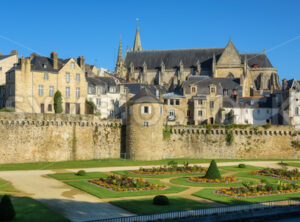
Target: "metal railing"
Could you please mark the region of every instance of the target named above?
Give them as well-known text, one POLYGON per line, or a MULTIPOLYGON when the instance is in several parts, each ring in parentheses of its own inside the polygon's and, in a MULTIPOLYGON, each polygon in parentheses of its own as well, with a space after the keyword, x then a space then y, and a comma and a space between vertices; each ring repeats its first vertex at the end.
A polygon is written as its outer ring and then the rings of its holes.
POLYGON ((300 206, 300 200, 297 199, 293 200, 288 200, 268 202, 259 203, 243 205, 229 206, 210 208, 198 209, 185 211, 181 211, 164 213, 137 216, 133 216, 114 218, 108 219, 94 220, 94 222, 144 222, 161 220, 174 219, 179 219, 193 217, 209 216, 226 214, 235 213, 243 211, 250 211, 264 209, 268 209, 276 207, 300 206))

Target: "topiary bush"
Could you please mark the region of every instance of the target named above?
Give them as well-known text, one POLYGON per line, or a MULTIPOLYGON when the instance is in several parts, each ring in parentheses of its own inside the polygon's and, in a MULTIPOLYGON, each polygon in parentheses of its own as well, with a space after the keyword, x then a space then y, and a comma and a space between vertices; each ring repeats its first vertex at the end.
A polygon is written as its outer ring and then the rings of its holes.
POLYGON ((154 197, 153 200, 153 204, 156 205, 169 205, 169 200, 167 196, 162 195, 158 195, 154 197))
POLYGON ((55 95, 54 96, 54 107, 55 113, 61 113, 63 112, 62 103, 62 96, 60 91, 56 91, 55 95))
POLYGON ((218 168, 216 164, 215 160, 212 160, 208 169, 204 177, 204 178, 211 179, 221 179, 221 176, 218 168))
POLYGON ((76 174, 78 176, 85 176, 86 174, 87 173, 83 170, 79 170, 76 174))
POLYGON ((10 198, 8 195, 4 195, 1 201, 0 206, 0 221, 10 221, 14 219, 15 215, 16 214, 10 198))
POLYGON ((246 165, 244 164, 240 164, 239 163, 238 168, 246 168, 246 165))

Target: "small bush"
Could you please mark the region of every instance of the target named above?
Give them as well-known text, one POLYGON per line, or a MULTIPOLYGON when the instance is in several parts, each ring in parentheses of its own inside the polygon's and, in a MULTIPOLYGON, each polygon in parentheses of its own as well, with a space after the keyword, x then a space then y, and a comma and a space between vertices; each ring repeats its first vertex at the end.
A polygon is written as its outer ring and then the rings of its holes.
POLYGON ((83 170, 79 170, 76 174, 78 176, 85 176, 86 174, 87 173, 83 170))
POLYGON ((217 166, 215 160, 212 160, 208 169, 204 177, 204 178, 211 179, 221 179, 221 176, 217 166))
POLYGON ((153 202, 154 205, 169 205, 169 200, 167 196, 162 195, 158 195, 154 197, 153 202))
POLYGON ((288 166, 288 163, 282 161, 278 163, 279 165, 284 166, 288 166))
POLYGON ((238 168, 246 168, 246 165, 244 164, 240 164, 239 163, 238 168))
POLYGON ((0 108, 0 112, 15 112, 15 109, 12 107, 5 107, 1 109, 0 108))
POLYGON ((226 136, 226 141, 228 146, 231 146, 234 140, 234 136, 233 131, 229 131, 227 135, 226 136))
POLYGON ((269 123, 265 124, 263 127, 264 129, 268 129, 271 128, 272 125, 269 123))
POLYGON ((0 206, 0 221, 10 221, 14 219, 15 215, 16 214, 10 198, 8 195, 4 195, 1 201, 0 206))
POLYGON ((60 91, 56 91, 56 92, 54 96, 54 107, 55 113, 59 113, 58 114, 63 112, 62 103, 62 96, 60 91))
POLYGON ((163 139, 168 140, 170 138, 171 134, 171 129, 169 127, 165 127, 163 130, 163 139))

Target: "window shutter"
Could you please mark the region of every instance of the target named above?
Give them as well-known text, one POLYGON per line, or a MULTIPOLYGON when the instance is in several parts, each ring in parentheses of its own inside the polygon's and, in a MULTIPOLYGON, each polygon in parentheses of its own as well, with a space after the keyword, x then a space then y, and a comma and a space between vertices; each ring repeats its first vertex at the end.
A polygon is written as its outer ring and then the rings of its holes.
POLYGON ((141 114, 144 114, 144 106, 141 106, 141 114))
POLYGON ((149 108, 149 114, 151 114, 151 106, 149 106, 148 110, 149 108))

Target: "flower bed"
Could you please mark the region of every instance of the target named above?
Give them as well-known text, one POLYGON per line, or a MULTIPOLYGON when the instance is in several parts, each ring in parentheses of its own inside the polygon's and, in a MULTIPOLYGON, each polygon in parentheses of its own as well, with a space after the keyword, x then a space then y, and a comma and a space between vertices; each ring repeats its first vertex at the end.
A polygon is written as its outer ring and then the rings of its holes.
POLYGON ((189 177, 187 180, 191 182, 204 183, 223 184, 221 183, 225 183, 224 184, 240 182, 241 181, 237 178, 233 177, 223 177, 220 179, 210 179, 202 177, 189 177))
POLYGON ((294 184, 285 184, 280 182, 277 184, 269 184, 263 185, 261 184, 253 186, 254 185, 245 184, 244 183, 242 187, 234 187, 217 189, 214 193, 234 198, 248 198, 252 197, 265 196, 283 194, 293 193, 300 192, 300 188, 298 185, 294 184))
POLYGON ((149 169, 145 168, 141 168, 138 170, 131 170, 130 172, 137 174, 144 175, 163 175, 187 173, 205 173, 207 170, 207 168, 195 165, 196 166, 192 166, 172 167, 156 167, 149 169))
POLYGON ((163 190, 168 189, 168 186, 164 185, 152 184, 148 182, 143 179, 139 179, 131 178, 123 176, 124 177, 113 176, 113 175, 108 177, 90 180, 88 182, 94 185, 111 190, 116 191, 122 192, 123 191, 145 191, 150 190, 148 191, 155 190, 163 190))
POLYGON ((285 180, 290 180, 294 181, 296 180, 300 180, 300 172, 297 170, 299 169, 289 170, 283 169, 265 168, 266 169, 258 170, 252 172, 250 173, 254 175, 269 176, 285 180))

